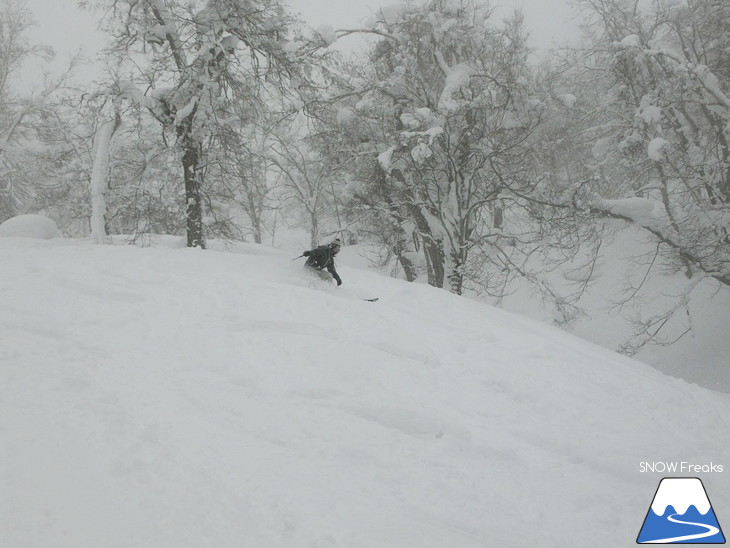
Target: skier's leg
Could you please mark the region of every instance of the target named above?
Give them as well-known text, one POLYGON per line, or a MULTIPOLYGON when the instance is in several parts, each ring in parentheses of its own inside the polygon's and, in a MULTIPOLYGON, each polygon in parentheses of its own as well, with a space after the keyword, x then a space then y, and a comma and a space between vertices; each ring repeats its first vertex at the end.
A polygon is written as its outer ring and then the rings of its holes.
POLYGON ((311 265, 305 265, 305 271, 314 278, 318 280, 327 281, 325 282, 331 283, 332 277, 328 272, 320 269, 315 266, 311 265))
POLYGON ((319 269, 316 271, 318 275, 322 280, 327 282, 331 282, 333 278, 332 277, 328 272, 324 270, 319 269))

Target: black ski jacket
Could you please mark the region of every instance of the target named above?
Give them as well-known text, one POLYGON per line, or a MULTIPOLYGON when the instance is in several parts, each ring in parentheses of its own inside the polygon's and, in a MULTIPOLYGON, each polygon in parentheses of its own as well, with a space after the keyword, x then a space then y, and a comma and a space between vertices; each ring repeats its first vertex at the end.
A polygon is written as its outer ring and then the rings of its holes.
POLYGON ((338 286, 342 284, 340 277, 336 271, 334 261, 335 253, 331 246, 324 245, 303 253, 304 256, 308 257, 305 265, 314 268, 318 270, 322 270, 326 268, 336 281, 338 286))

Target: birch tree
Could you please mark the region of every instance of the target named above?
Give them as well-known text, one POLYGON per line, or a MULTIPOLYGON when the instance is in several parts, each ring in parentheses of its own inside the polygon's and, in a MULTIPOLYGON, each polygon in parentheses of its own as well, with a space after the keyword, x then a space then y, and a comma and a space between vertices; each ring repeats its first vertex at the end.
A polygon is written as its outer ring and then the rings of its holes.
POLYGON ((641 11, 638 4, 614 0, 583 0, 581 4, 594 21, 598 41, 590 52, 590 71, 599 77, 605 96, 600 123, 595 129, 601 135, 594 143, 592 177, 586 181, 582 193, 587 205, 595 214, 620 218, 645 231, 654 238, 663 255, 688 277, 710 277, 724 285, 730 286, 730 133, 730 75, 726 52, 730 42, 727 22, 730 18, 730 5, 720 0, 693 0, 659 3, 649 11, 641 11))
POLYGON ((222 98, 254 89, 253 81, 261 85, 282 86, 287 79, 295 79, 305 88, 307 71, 305 57, 318 46, 291 32, 292 20, 276 0, 215 0, 184 2, 173 0, 107 0, 105 22, 113 40, 109 50, 120 73, 128 72, 132 77, 119 83, 118 93, 126 99, 142 105, 160 124, 167 139, 173 140, 179 154, 186 201, 186 226, 188 247, 205 247, 203 196, 213 121, 220 113, 222 98))
POLYGON ((113 117, 103 120, 96 135, 91 180, 91 240, 100 244, 105 242, 108 230, 107 225, 107 209, 106 190, 109 185, 110 173, 110 163, 113 152, 113 143, 115 135, 122 125, 122 119, 119 110, 115 109, 113 117))
POLYGON ((47 46, 30 44, 26 36, 33 23, 32 17, 22 0, 0 0, 0 222, 27 209, 35 199, 38 182, 34 176, 34 164, 28 143, 37 142, 38 114, 48 107, 50 99, 65 85, 68 74, 51 77, 27 90, 12 89, 15 76, 24 63, 33 58, 50 59, 54 52, 47 46))
POLYGON ((543 100, 533 92, 521 17, 517 16, 501 25, 493 23, 489 9, 472 0, 434 0, 424 4, 407 3, 396 9, 380 11, 371 29, 343 30, 342 34, 368 31, 379 37, 367 67, 355 71, 352 81, 366 90, 356 100, 342 106, 337 116, 344 133, 351 132, 352 157, 377 160, 375 168, 358 169, 373 176, 361 188, 362 204, 381 218, 393 237, 392 248, 399 250, 401 264, 408 269, 410 249, 420 250, 425 261, 428 283, 461 294, 467 279, 478 284, 485 281, 481 267, 486 260, 495 259, 499 241, 505 235, 505 205, 515 208, 515 221, 525 213, 523 197, 529 195, 536 183, 527 168, 530 140, 541 119, 543 100), (381 196, 377 204, 368 205, 370 196, 381 196))

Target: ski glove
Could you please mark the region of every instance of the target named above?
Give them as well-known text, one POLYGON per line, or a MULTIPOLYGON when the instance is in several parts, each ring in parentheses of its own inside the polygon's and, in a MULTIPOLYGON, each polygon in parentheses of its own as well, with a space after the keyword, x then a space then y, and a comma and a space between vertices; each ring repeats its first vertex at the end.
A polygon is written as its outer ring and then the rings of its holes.
POLYGON ((305 257, 308 257, 310 255, 310 251, 305 251, 301 254, 305 257))

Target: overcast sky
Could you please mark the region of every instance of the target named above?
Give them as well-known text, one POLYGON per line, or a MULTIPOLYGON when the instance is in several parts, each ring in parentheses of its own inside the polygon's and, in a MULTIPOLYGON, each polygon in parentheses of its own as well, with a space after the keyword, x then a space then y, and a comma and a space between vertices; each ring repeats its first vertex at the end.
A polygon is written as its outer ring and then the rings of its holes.
MULTIPOLYGON (((30 37, 35 44, 41 42, 52 46, 57 52, 57 60, 54 64, 54 69, 60 69, 74 51, 83 49, 89 57, 95 57, 103 42, 103 35, 96 30, 96 22, 93 14, 77 8, 77 0, 26 0, 29 8, 34 14, 38 24, 33 30, 30 37)), ((561 43, 578 36, 577 23, 571 19, 573 13, 567 0, 495 0, 491 4, 497 8, 497 17, 502 18, 515 8, 521 8, 525 15, 527 27, 531 35, 531 45, 540 50, 547 50, 554 42, 561 43)), ((382 5, 391 5, 398 2, 377 0, 286 0, 295 12, 299 12, 311 26, 330 25, 337 28, 358 26, 382 5)), ((29 72, 27 78, 33 78, 37 73, 29 72)))
MULTIPOLYGON (((531 35, 531 46, 541 49, 548 49, 554 42, 563 43, 566 38, 571 39, 578 36, 577 22, 570 20, 574 11, 570 8, 568 0, 494 0, 490 3, 496 10, 496 16, 501 19, 508 15, 515 9, 521 9, 526 16, 526 23, 531 35)), ((336 28, 356 25, 366 19, 381 6, 387 6, 399 3, 393 0, 287 0, 294 10, 300 12, 313 27, 328 24, 336 28)))

